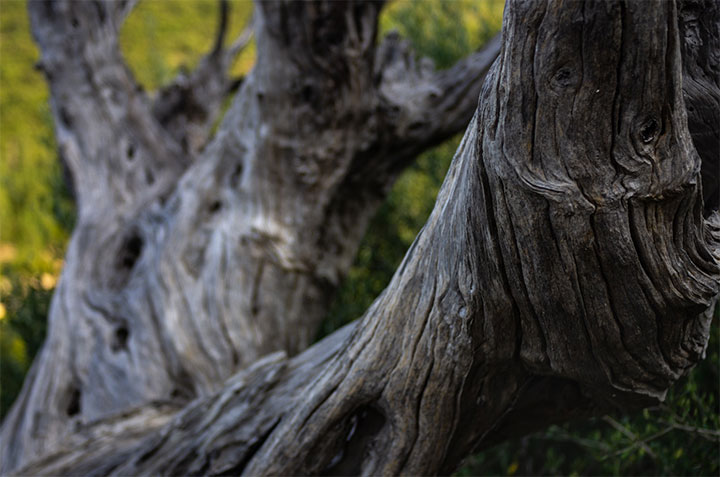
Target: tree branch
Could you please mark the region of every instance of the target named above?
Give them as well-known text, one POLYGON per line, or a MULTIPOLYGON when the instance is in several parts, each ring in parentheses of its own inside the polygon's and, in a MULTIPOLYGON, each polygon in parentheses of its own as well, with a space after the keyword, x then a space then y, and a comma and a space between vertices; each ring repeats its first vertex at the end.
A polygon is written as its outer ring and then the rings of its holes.
POLYGON ((227 28, 227 23, 230 9, 227 0, 220 0, 219 5, 219 17, 215 43, 210 51, 201 60, 198 65, 189 75, 182 72, 168 85, 160 89, 152 106, 153 114, 163 126, 183 147, 187 153, 195 154, 208 142, 210 132, 221 111, 224 99, 239 86, 238 78, 230 78, 228 73, 236 57, 249 43, 253 35, 252 20, 227 49, 223 45, 227 28))
POLYGON ((189 161, 172 138, 162 130, 152 117, 147 100, 139 89, 122 59, 117 42, 118 31, 134 2, 98 2, 87 4, 75 2, 32 2, 28 4, 33 34, 41 48, 42 56, 37 66, 45 73, 50 85, 57 140, 61 155, 71 171, 81 222, 87 214, 97 214, 94 220, 112 220, 117 214, 128 215, 139 205, 167 192, 189 161))
POLYGON ((448 70, 434 71, 429 59, 415 60, 415 54, 407 41, 391 33, 379 47, 377 55, 376 73, 380 78, 379 90, 392 134, 386 147, 394 152, 389 160, 401 162, 415 156, 418 151, 439 143, 456 133, 463 127, 472 116, 486 74, 499 53, 503 38, 499 32, 478 51, 459 61, 448 70))

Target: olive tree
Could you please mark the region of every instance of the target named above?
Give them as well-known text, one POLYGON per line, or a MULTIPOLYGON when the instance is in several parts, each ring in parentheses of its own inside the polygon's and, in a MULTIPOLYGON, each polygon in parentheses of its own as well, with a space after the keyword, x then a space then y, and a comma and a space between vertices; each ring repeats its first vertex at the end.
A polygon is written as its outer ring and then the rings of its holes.
POLYGON ((249 35, 224 48, 225 21, 221 21, 216 45, 195 69, 151 97, 138 88, 118 49, 117 33, 133 2, 30 2, 32 31, 43 53, 39 65, 48 78, 60 156, 71 172, 79 216, 51 308, 48 338, 2 428, 2 471, 26 474, 365 474, 430 474, 451 472, 468 453, 572 417, 636 408, 661 400, 670 386, 702 358, 707 342, 711 308, 720 288, 720 215, 716 214, 720 100, 720 6, 712 2, 664 2, 647 9, 641 2, 509 1, 505 8, 502 36, 448 70, 436 71, 395 34, 376 42, 379 2, 258 2, 254 19, 258 62, 240 86, 215 133, 211 133, 230 85, 228 66, 249 35), (368 222, 401 171, 419 152, 468 126, 431 215, 388 286, 360 319, 309 346, 334 291, 347 271, 368 222))

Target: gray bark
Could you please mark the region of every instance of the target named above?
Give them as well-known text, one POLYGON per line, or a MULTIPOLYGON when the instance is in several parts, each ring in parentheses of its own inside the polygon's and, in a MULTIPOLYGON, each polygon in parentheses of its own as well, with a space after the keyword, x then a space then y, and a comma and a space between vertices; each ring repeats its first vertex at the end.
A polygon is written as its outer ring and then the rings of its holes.
POLYGON ((693 3, 664 2, 649 10, 634 2, 510 2, 505 9, 502 46, 431 215, 389 285, 361 319, 302 352, 327 305, 327 295, 346 270, 369 217, 398 172, 421 149, 452 132, 464 102, 477 103, 471 85, 479 85, 492 55, 481 52, 444 74, 419 66, 397 37, 374 49, 376 4, 262 3, 255 19, 259 62, 242 86, 220 130, 196 160, 163 127, 140 127, 127 110, 153 118, 148 101, 122 85, 131 80, 110 53, 117 44, 73 42, 56 42, 77 14, 111 38, 121 15, 106 11, 102 22, 77 3, 62 4, 51 15, 33 4, 33 25, 50 78, 55 112, 104 130, 86 136, 83 128, 58 124, 59 141, 75 170, 81 214, 51 314, 50 337, 15 408, 3 425, 3 466, 23 474, 275 474, 430 474, 451 472, 467 453, 571 417, 634 408, 662 400, 668 387, 702 358, 707 341, 711 306, 720 288, 720 214, 704 220, 702 174, 714 158, 696 138, 717 132, 717 124, 702 121, 715 110, 684 108, 704 95, 717 99, 717 86, 685 63, 690 51, 702 71, 718 53, 718 4, 706 3, 709 21, 692 22, 693 3), (113 61, 114 69, 98 65, 95 96, 78 87, 91 60, 113 61), (114 157, 126 140, 120 130, 139 144, 132 160, 114 157), (50 62, 70 55, 58 46, 81 48, 80 65, 50 62), (157 180, 138 182, 133 164, 150 165, 157 180), (97 166, 101 190, 82 174, 97 166), (710 133, 692 133, 687 126, 702 122, 710 133))

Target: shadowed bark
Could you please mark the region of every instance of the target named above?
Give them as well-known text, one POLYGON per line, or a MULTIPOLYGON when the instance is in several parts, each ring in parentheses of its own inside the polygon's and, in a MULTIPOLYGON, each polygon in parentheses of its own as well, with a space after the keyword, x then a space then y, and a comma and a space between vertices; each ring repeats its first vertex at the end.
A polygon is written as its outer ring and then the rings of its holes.
POLYGON ((718 68, 718 56, 720 52, 720 6, 715 2, 708 0, 685 0, 679 4, 679 23, 683 61, 683 89, 688 115, 688 125, 695 145, 702 159, 702 180, 706 215, 720 209, 720 68, 718 68))
MULTIPOLYGON (((470 70, 480 85, 485 69, 472 66, 482 52, 446 73, 419 69, 396 37, 374 50, 377 4, 261 2, 255 20, 259 57, 213 141, 183 173, 166 199, 160 194, 131 218, 136 235, 112 233, 125 239, 121 263, 133 262, 121 281, 99 250, 65 272, 53 305, 50 338, 17 405, 3 427, 3 443, 13 434, 20 440, 2 448, 6 468, 25 474, 170 475, 431 474, 452 472, 467 453, 568 418, 637 408, 663 399, 667 389, 702 357, 707 344, 711 306, 720 288, 720 214, 705 220, 700 172, 707 150, 693 143, 683 93, 693 98, 681 52, 687 55, 689 5, 664 2, 649 10, 637 2, 510 2, 505 9, 502 48, 484 84, 477 109, 459 147, 432 214, 388 286, 362 318, 301 353, 326 306, 326 296, 346 270, 368 218, 397 173, 422 144, 431 144, 448 129, 441 112, 454 117, 458 98, 474 81, 458 79, 470 70), (389 94, 402 81, 417 85, 416 94, 389 94), (71 416, 55 419, 38 410, 59 405, 71 416), (56 390, 78 378, 68 404, 56 390), (97 276, 82 282, 75 275, 91 262, 97 276), (54 425, 42 438, 30 428, 39 422, 54 425), (87 336, 87 343, 63 344, 68 336, 87 336), (432 121, 411 128, 412 120, 429 114, 432 121), (116 314, 128 332, 118 341, 116 314)), ((717 23, 698 23, 699 38, 717 38, 717 23)), ((717 55, 717 43, 705 42, 710 55, 717 55)))

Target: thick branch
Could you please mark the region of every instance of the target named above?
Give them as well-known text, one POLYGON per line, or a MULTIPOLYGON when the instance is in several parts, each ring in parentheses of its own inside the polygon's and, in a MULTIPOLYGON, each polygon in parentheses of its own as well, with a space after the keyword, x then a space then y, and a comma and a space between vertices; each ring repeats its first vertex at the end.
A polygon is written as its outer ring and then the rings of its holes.
POLYGON ((97 2, 92 3, 72 2, 29 2, 29 6, 33 35, 43 51, 38 67, 45 72, 50 85, 57 140, 61 156, 70 169, 77 200, 80 222, 85 221, 87 215, 92 214, 95 221, 116 220, 117 215, 131 215, 138 205, 167 192, 188 162, 175 141, 168 136, 153 118, 147 101, 122 60, 117 41, 118 31, 133 2, 97 2))
POLYGON ((224 389, 215 394, 195 401, 173 417, 171 422, 166 418, 164 428, 154 424, 170 414, 171 409, 157 405, 149 410, 142 409, 86 426, 73 441, 65 443, 56 453, 21 470, 20 475, 65 475, 69 473, 89 475, 135 475, 148 472, 159 474, 185 475, 190 474, 237 474, 239 458, 245 453, 252 453, 261 445, 280 417, 289 410, 297 396, 296 392, 307 384, 307 380, 329 366, 335 355, 341 353, 348 337, 356 327, 356 323, 345 327, 304 353, 290 360, 282 352, 268 355, 228 380, 224 389), (208 449, 217 457, 209 467, 202 455, 196 451, 200 448, 208 449), (143 417, 147 424, 136 429, 132 425, 143 417), (117 439, 120 433, 131 435, 126 441, 117 439), (156 412, 155 421, 146 417, 147 412, 156 412), (144 457, 136 453, 140 447, 144 448, 144 457), (238 417, 245 423, 239 424, 238 417))
POLYGON ((210 52, 202 58, 199 64, 189 75, 182 71, 168 86, 160 90, 152 106, 153 114, 168 132, 181 144, 186 152, 195 154, 208 142, 211 129, 221 111, 223 102, 228 95, 236 90, 241 80, 229 77, 229 70, 237 56, 249 42, 252 37, 252 24, 248 25, 233 43, 227 48, 224 44, 230 7, 226 0, 221 0, 219 11, 219 23, 215 42, 210 52))
POLYGON ((394 154, 390 161, 407 161, 406 156, 414 156, 418 151, 440 142, 464 127, 473 114, 484 78, 499 52, 502 44, 502 37, 499 33, 478 51, 459 61, 448 70, 435 71, 430 61, 423 58, 418 62, 408 42, 391 32, 379 47, 376 62, 376 73, 380 78, 379 91, 392 136, 387 138, 387 146, 394 154))

